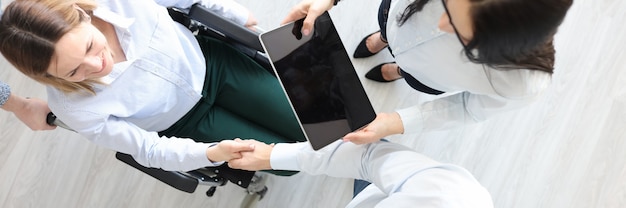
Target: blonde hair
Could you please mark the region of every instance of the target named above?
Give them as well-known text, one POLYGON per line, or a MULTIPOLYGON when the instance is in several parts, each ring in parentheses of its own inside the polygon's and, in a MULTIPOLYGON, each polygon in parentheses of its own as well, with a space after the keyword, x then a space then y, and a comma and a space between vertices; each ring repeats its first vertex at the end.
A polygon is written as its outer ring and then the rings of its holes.
POLYGON ((63 35, 76 27, 82 22, 87 20, 97 6, 96 2, 92 0, 16 0, 7 6, 0 21, 0 51, 7 60, 20 71, 29 77, 43 84, 52 86, 66 93, 84 91, 95 95, 93 85, 101 82, 94 80, 86 80, 79 82, 72 82, 50 75, 47 71, 55 54, 55 45, 63 35), (75 7, 79 7, 82 11, 75 7))

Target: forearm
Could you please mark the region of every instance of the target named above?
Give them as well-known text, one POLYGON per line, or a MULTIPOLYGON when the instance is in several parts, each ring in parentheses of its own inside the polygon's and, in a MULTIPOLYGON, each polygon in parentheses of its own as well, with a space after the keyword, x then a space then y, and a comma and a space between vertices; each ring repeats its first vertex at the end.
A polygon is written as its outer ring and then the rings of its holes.
POLYGON ((392 188, 399 185, 419 171, 432 168, 441 164, 416 152, 404 146, 389 142, 377 142, 364 145, 358 145, 348 142, 337 141, 315 152, 308 143, 288 144, 277 144, 272 151, 270 162, 273 169, 290 170, 299 170, 314 175, 322 174, 334 177, 363 179, 374 183, 380 188, 387 193, 392 192, 392 188))
POLYGON ((467 125, 481 122, 492 117, 509 111, 518 109, 528 105, 536 99, 536 95, 530 95, 526 97, 512 98, 508 98, 498 95, 476 94, 467 91, 436 99, 426 103, 397 111, 402 120, 405 133, 416 133, 450 129, 467 125))
MULTIPOLYGON (((274 147, 271 158, 272 167, 276 169, 299 170, 311 174, 323 174, 334 177, 363 179, 371 182, 389 198, 381 201, 377 206, 388 207, 412 204, 419 204, 424 207, 441 207, 441 203, 458 204, 450 207, 493 207, 488 191, 478 183, 468 171, 458 166, 440 163, 420 154, 409 148, 396 143, 386 142, 377 142, 365 145, 358 145, 348 142, 337 141, 317 151, 313 151, 307 143, 291 144, 279 144, 274 147)), ((361 199, 356 202, 363 201, 368 199, 361 199)))
POLYGON ((106 148, 131 155, 140 164, 146 167, 152 167, 175 171, 186 171, 208 166, 212 166, 222 164, 211 162, 207 154, 208 149, 211 144, 198 142, 186 138, 166 137, 159 136, 157 132, 146 130, 126 120, 110 115, 104 115, 92 112, 78 111, 74 110, 70 111, 54 108, 58 118, 69 126, 78 133, 97 145, 106 148))
POLYGON ((132 155, 136 161, 146 167, 152 167, 172 171, 189 171, 204 167, 221 165, 224 161, 218 161, 219 159, 212 158, 208 153, 211 148, 211 144, 196 142, 191 139, 170 137, 171 138, 160 137, 154 132, 148 132, 140 130, 145 133, 135 136, 124 136, 120 134, 107 135, 106 138, 90 139, 97 144, 110 149, 132 155), (210 160, 215 159, 215 161, 210 160))
POLYGON ((46 123, 46 117, 50 111, 47 105, 46 101, 38 99, 31 99, 18 96, 10 93, 10 88, 5 83, 0 83, 0 103, 0 107, 5 110, 13 113, 15 116, 32 130, 51 130, 56 128, 51 126, 46 123))
MULTIPOLYGON (((148 144, 146 146, 131 147, 133 146, 124 147, 120 146, 112 148, 118 150, 123 149, 130 150, 134 158, 141 164, 147 167, 151 167, 160 168, 165 170, 178 171, 187 171, 209 166, 215 166, 220 165, 224 162, 214 158, 211 158, 216 160, 212 162, 209 157, 213 157, 208 152, 216 147, 210 147, 210 144, 196 142, 190 139, 176 138, 169 138, 161 137, 152 139, 144 137, 144 141, 138 141, 148 144)), ((108 138, 112 140, 117 138, 108 138)), ((155 135, 148 135, 152 137, 155 135)))
POLYGON ((361 157, 366 145, 355 145, 351 143, 338 140, 319 150, 315 151, 311 148, 310 144, 306 142, 290 144, 277 144, 272 150, 270 161, 272 169, 287 170, 296 170, 305 172, 314 175, 324 174, 335 177, 354 178, 362 178, 360 163, 361 163, 361 157))
POLYGON ((201 143, 196 142, 190 139, 174 138, 165 138, 161 137, 153 141, 146 141, 146 143, 153 143, 151 148, 139 147, 135 150, 130 150, 135 152, 133 156, 139 163, 147 167, 151 167, 160 168, 165 170, 178 171, 188 171, 204 167, 221 165, 223 162, 213 156, 214 154, 208 153, 216 147, 210 147, 211 144, 201 143))
POLYGON ((17 113, 21 111, 25 108, 26 103, 26 99, 22 97, 14 95, 9 93, 6 100, 2 106, 0 107, 3 109, 10 112, 17 113))
MULTIPOLYGON (((440 98, 418 105, 402 109, 396 111, 400 116, 404 131, 404 133, 417 133, 428 132, 438 130, 443 130, 478 122, 484 120, 484 116, 479 115, 487 108, 469 104, 468 99, 476 99, 469 96, 476 96, 468 92, 464 92, 440 98)), ((497 109, 497 106, 492 106, 491 109, 497 109)))

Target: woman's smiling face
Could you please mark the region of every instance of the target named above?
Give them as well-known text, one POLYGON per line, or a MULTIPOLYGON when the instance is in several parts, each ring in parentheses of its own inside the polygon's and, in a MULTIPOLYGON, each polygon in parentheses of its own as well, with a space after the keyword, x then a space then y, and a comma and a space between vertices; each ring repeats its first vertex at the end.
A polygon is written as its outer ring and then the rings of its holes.
POLYGON ((86 80, 98 79, 107 75, 111 72, 114 64, 113 57, 105 37, 101 32, 88 21, 85 21, 75 28, 71 30, 66 34, 62 36, 60 40, 55 45, 55 54, 47 71, 50 75, 72 82, 80 82, 86 80))

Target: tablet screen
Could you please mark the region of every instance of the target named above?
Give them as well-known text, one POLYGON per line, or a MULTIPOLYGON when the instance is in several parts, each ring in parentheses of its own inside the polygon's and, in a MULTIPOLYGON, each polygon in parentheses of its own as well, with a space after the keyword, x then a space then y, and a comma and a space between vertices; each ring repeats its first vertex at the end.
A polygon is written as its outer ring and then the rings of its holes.
POLYGON ((318 149, 340 138, 350 132, 358 129, 370 123, 376 116, 374 111, 348 55, 327 11, 316 20, 314 30, 309 36, 305 36, 300 33, 302 20, 297 21, 280 27, 274 30, 261 34, 260 38, 267 54, 307 138, 311 143, 314 149, 318 149))

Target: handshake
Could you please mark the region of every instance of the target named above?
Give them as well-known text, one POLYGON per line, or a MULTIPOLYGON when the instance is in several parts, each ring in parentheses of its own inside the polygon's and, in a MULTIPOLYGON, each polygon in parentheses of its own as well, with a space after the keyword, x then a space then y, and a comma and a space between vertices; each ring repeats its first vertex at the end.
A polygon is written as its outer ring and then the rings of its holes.
POLYGON ((242 140, 238 138, 233 140, 224 140, 206 149, 206 154, 208 159, 213 162, 219 162, 223 161, 228 162, 229 167, 236 169, 251 170, 249 171, 266 170, 271 169, 270 162, 270 157, 274 144, 269 145, 255 140, 242 140))

